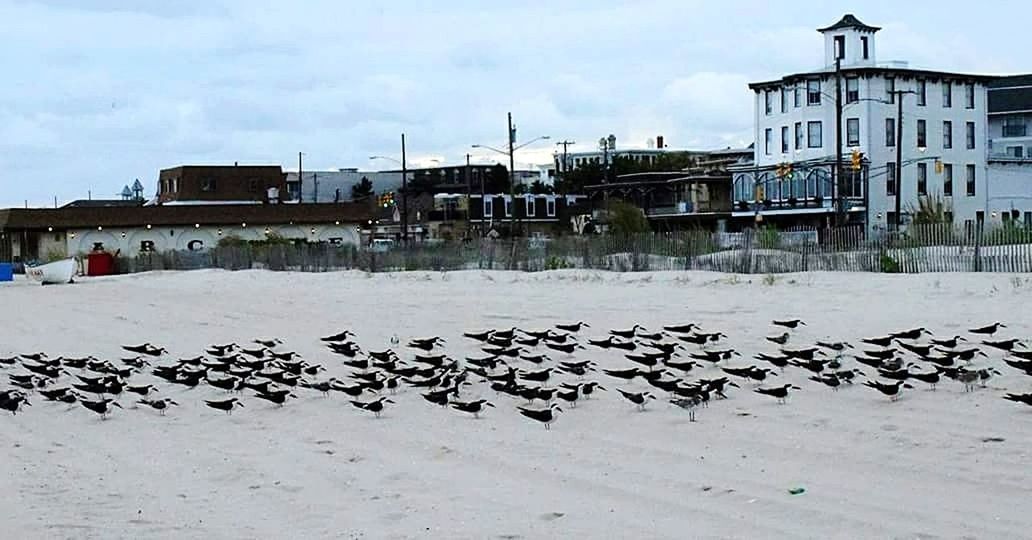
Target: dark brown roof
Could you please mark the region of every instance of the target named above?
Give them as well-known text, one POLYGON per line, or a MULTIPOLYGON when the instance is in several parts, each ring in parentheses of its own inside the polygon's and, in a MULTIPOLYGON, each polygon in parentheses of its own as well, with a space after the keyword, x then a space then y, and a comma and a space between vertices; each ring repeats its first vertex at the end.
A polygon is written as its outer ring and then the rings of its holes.
POLYGON ((823 28, 817 30, 822 33, 847 28, 855 28, 859 30, 874 33, 882 29, 881 28, 867 25, 863 23, 852 14, 846 14, 836 23, 830 26, 823 28))
POLYGON ((66 208, 54 209, 0 209, 0 230, 12 230, 29 229, 41 230, 51 227, 58 229, 91 228, 99 226, 112 227, 138 227, 150 224, 156 226, 227 225, 245 223, 258 225, 286 223, 290 222, 308 224, 341 222, 356 223, 365 222, 373 217, 374 206, 364 203, 343 203, 335 204, 214 205, 175 205, 136 207, 66 208))
POLYGON ((89 199, 85 200, 78 200, 72 201, 62 206, 62 208, 70 208, 75 207, 79 208, 86 207, 96 208, 105 207, 127 207, 142 206, 145 202, 141 200, 131 199, 127 200, 123 199, 89 199))

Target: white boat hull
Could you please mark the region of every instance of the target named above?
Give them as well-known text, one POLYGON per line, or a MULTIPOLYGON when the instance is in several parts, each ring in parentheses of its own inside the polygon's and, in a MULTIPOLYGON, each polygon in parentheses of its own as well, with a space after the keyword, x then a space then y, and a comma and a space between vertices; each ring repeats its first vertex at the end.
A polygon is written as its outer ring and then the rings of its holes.
POLYGON ((25 267, 26 276, 45 285, 50 284, 63 284, 72 282, 77 269, 77 264, 74 258, 63 260, 33 267, 25 267))

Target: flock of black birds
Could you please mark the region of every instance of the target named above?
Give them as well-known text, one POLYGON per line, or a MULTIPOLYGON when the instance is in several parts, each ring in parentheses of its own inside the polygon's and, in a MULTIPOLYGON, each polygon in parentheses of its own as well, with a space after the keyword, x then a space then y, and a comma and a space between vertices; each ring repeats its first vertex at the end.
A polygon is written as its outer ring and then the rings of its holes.
MULTIPOLYGON (((227 393, 226 399, 202 400, 207 407, 230 414, 244 405, 243 393, 281 408, 303 390, 325 395, 344 393, 354 408, 380 417, 399 389, 415 389, 426 402, 478 417, 495 404, 485 399, 462 399, 468 387, 477 383, 520 402, 516 412, 549 428, 566 406, 571 409, 607 388, 594 378, 605 377, 619 384, 640 379, 654 391, 614 388, 621 397, 643 412, 652 401, 662 398, 685 411, 694 423, 696 409, 707 407, 711 400, 727 399, 730 388, 743 388, 738 382, 757 385, 752 391, 786 404, 791 392, 802 389, 794 384, 763 385, 789 369, 806 370, 809 380, 835 390, 863 379, 863 385, 895 401, 917 381, 934 390, 945 379, 959 382, 967 392, 983 386, 1000 370, 973 363, 989 350, 1002 351, 1004 364, 1032 377, 1032 352, 1018 339, 994 339, 1006 325, 998 323, 969 330, 971 337, 936 338, 923 327, 860 340, 859 345, 824 340, 805 347, 790 346, 794 332, 806 323, 797 319, 772 321, 780 333, 766 338, 777 350, 753 356, 757 363, 733 365, 740 352, 723 345, 728 336, 720 332, 706 332, 695 323, 669 325, 654 333, 637 324, 630 328, 609 330, 604 337, 577 339, 591 327, 584 321, 541 330, 509 328, 464 333, 463 338, 476 342, 483 354, 458 360, 443 352, 446 342, 443 337, 416 338, 407 343, 408 352, 364 350, 348 330, 320 339, 349 372, 345 377, 319 378, 327 369, 285 349, 280 339, 258 339, 247 345, 232 343, 210 345, 201 355, 169 361, 166 349, 149 344, 121 347, 133 355, 114 362, 90 356, 79 358, 51 357, 41 352, 0 359, 0 368, 22 372, 7 374, 11 388, 0 391, 0 408, 17 415, 35 394, 50 402, 78 405, 106 419, 124 396, 162 416, 179 403, 170 397, 153 397, 162 393, 161 383, 132 384, 148 373, 167 384, 192 388, 204 385, 227 393), (573 358, 588 349, 618 351, 631 365, 623 369, 601 368, 595 360, 573 358), (688 379, 693 373, 710 372, 710 376, 688 379)), ((1007 393, 1004 399, 1032 406, 1032 393, 1007 393)))

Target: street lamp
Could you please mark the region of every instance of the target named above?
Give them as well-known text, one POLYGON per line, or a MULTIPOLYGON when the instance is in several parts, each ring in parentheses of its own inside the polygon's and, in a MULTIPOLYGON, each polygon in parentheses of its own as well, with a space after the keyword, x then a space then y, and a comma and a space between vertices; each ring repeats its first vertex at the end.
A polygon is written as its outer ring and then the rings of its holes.
POLYGON ((536 142, 544 140, 549 140, 551 136, 545 135, 537 137, 519 145, 515 145, 516 137, 516 131, 512 123, 512 114, 508 112, 508 128, 509 132, 508 143, 508 151, 502 150, 488 145, 478 144, 473 144, 471 148, 484 149, 489 150, 504 155, 508 155, 510 164, 509 168, 510 184, 510 197, 513 205, 510 217, 511 228, 511 234, 515 235, 515 217, 516 213, 515 204, 515 182, 514 155, 515 151, 522 149, 536 142))
POLYGON ((387 160, 401 165, 402 173, 402 178, 401 199, 402 207, 401 211, 402 225, 401 237, 403 246, 407 246, 408 230, 407 195, 407 178, 406 155, 406 141, 405 134, 401 133, 401 161, 385 156, 371 156, 369 160, 380 159, 387 160))

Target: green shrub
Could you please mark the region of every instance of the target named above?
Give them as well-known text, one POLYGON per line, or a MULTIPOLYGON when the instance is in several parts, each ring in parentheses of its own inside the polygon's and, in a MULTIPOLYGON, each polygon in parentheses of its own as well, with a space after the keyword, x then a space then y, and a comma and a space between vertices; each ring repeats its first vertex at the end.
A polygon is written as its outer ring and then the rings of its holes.
POLYGON ((898 262, 893 258, 884 252, 881 256, 880 261, 881 272, 886 273, 900 273, 900 266, 898 262))
POLYGON ((779 231, 775 227, 769 226, 765 226, 757 231, 757 243, 760 248, 765 249, 776 249, 780 247, 781 243, 781 236, 779 231))

